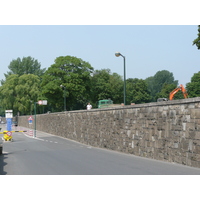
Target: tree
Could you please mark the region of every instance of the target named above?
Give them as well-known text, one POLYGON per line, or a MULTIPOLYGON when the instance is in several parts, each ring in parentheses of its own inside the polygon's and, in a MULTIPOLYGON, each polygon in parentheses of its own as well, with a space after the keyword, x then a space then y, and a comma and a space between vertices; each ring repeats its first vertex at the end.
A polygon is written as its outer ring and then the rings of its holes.
POLYGON ((147 78, 146 77, 145 81, 147 85, 147 88, 150 94, 151 98, 151 99, 153 102, 155 98, 154 97, 155 93, 154 95, 154 77, 152 76, 147 78))
POLYGON ((91 79, 91 98, 93 105, 97 106, 97 101, 110 98, 112 101, 113 99, 114 104, 118 104, 122 102, 123 102, 123 81, 121 76, 116 73, 111 73, 110 69, 103 69, 101 70, 95 70, 91 79))
MULTIPOLYGON (((14 110, 14 105, 16 96, 17 96, 15 88, 17 84, 18 85, 19 76, 15 74, 14 74, 12 75, 11 75, 7 78, 5 82, 0 88, 0 92, 1 106, 2 106, 4 110, 8 110, 10 109, 14 110)), ((14 113, 16 113, 15 110, 14 113)))
POLYGON ((17 84, 15 88, 17 96, 16 97, 14 107, 14 109, 18 109, 22 114, 32 114, 33 106, 34 102, 36 102, 40 99, 37 98, 40 96, 40 80, 39 76, 32 74, 25 74, 21 76, 20 75, 18 82, 18 86, 17 84))
POLYGON ((123 101, 123 94, 124 96, 123 91, 124 91, 123 87, 124 83, 121 76, 119 74, 115 73, 114 73, 112 74, 111 74, 109 82, 110 82, 110 87, 112 99, 113 100, 115 104, 121 104, 123 101))
POLYGON ((1 105, 5 110, 8 109, 12 109, 15 115, 18 111, 22 114, 31 114, 33 109, 33 103, 37 101, 40 94, 40 79, 38 76, 31 74, 25 74, 21 76, 20 76, 16 74, 11 74, 6 80, 4 84, 0 87, 0 91, 1 95, 0 97, 1 101, 1 105))
MULTIPOLYGON (((7 74, 4 74, 6 78, 10 75, 15 74, 20 76, 24 74, 33 74, 39 76, 39 77, 43 75, 46 69, 41 69, 41 65, 38 61, 33 58, 29 56, 30 57, 23 57, 22 59, 18 58, 16 60, 12 60, 9 65, 8 67, 10 71, 7 72, 7 74)), ((4 83, 3 79, 2 81, 2 85, 4 83)))
POLYGON ((42 77, 42 94, 47 98, 49 103, 54 111, 59 111, 63 110, 63 97, 64 93, 59 85, 63 85, 66 88, 67 110, 80 109, 85 108, 90 95, 90 76, 93 71, 93 67, 89 63, 82 60, 82 59, 71 56, 61 56, 55 59, 55 63, 51 65, 42 77))
MULTIPOLYGON (((165 98, 169 99, 169 95, 171 91, 172 92, 176 87, 177 89, 177 85, 175 84, 167 84, 165 83, 162 88, 160 93, 157 93, 156 98, 156 99, 161 98, 165 98)), ((182 99, 184 98, 183 95, 181 91, 179 91, 175 94, 174 99, 174 100, 178 99, 182 99)))
POLYGON ((200 70, 199 72, 194 74, 191 79, 191 82, 189 83, 187 83, 186 87, 189 97, 199 97, 200 95, 200 70))
POLYGON ((129 78, 126 83, 127 93, 127 104, 135 103, 137 104, 141 103, 145 103, 150 102, 151 98, 150 94, 148 90, 146 82, 144 80, 135 78, 136 79, 129 78))
POLYGON ((91 79, 91 99, 93 103, 93 104, 99 100, 111 98, 111 92, 109 86, 110 73, 110 69, 104 69, 100 70, 95 70, 91 79))
POLYGON ((159 71, 152 77, 147 78, 146 81, 148 87, 148 91, 149 90, 152 97, 152 100, 154 101, 158 100, 156 98, 157 93, 160 93, 165 83, 166 84, 173 84, 177 86, 178 85, 178 81, 174 79, 173 73, 170 72, 166 70, 161 70, 163 71, 159 71))
POLYGON ((193 41, 193 45, 196 45, 199 51, 200 47, 200 25, 198 25, 198 37, 193 41))

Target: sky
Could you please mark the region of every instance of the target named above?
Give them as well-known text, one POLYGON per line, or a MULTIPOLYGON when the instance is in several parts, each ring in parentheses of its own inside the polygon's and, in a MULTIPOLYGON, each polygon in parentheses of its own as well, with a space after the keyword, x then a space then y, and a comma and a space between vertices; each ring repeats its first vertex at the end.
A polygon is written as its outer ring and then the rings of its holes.
POLYGON ((200 52, 197 47, 192 45, 193 40, 197 38, 197 25, 0 25, 0 45, 1 43, 0 53, 1 57, 0 62, 0 79, 5 79, 4 75, 8 70, 9 63, 14 59, 30 56, 38 60, 41 64, 41 68, 48 68, 53 64, 56 57, 69 55, 77 57, 90 63, 95 70, 105 69, 109 68, 112 73, 117 73, 124 77, 123 64, 123 57, 115 57, 115 52, 119 52, 126 57, 126 78, 133 78, 146 79, 147 77, 154 76, 156 72, 163 70, 167 70, 173 73, 175 80, 178 80, 180 84, 186 85, 190 81, 192 76, 199 71, 200 63, 200 52))

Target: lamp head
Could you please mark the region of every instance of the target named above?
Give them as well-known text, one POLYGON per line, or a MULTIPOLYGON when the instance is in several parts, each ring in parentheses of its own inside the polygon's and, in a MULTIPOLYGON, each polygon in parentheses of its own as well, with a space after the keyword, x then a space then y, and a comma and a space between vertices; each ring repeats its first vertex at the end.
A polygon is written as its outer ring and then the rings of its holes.
POLYGON ((121 53, 120 52, 116 52, 115 55, 117 57, 121 56, 121 53))

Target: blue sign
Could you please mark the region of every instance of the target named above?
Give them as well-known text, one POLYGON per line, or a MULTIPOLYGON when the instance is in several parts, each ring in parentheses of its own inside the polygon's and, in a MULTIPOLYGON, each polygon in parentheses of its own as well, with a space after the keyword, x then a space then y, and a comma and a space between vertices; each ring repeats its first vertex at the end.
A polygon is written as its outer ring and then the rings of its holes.
POLYGON ((28 119, 29 124, 32 124, 33 120, 33 119, 31 115, 28 119))
POLYGON ((7 124, 7 131, 12 131, 12 118, 6 118, 7 124))

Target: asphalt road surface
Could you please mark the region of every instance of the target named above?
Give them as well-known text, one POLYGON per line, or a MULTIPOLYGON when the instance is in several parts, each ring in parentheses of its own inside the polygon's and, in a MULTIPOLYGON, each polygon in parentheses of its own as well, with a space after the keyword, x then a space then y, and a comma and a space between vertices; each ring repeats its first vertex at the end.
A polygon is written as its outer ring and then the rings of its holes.
POLYGON ((41 132, 37 132, 37 138, 33 138, 24 133, 18 132, 20 133, 13 133, 13 142, 4 142, 3 155, 0 156, 0 174, 3 175, 200 175, 200 169, 181 165, 149 159, 135 156, 99 148, 93 147, 49 134, 41 132))

